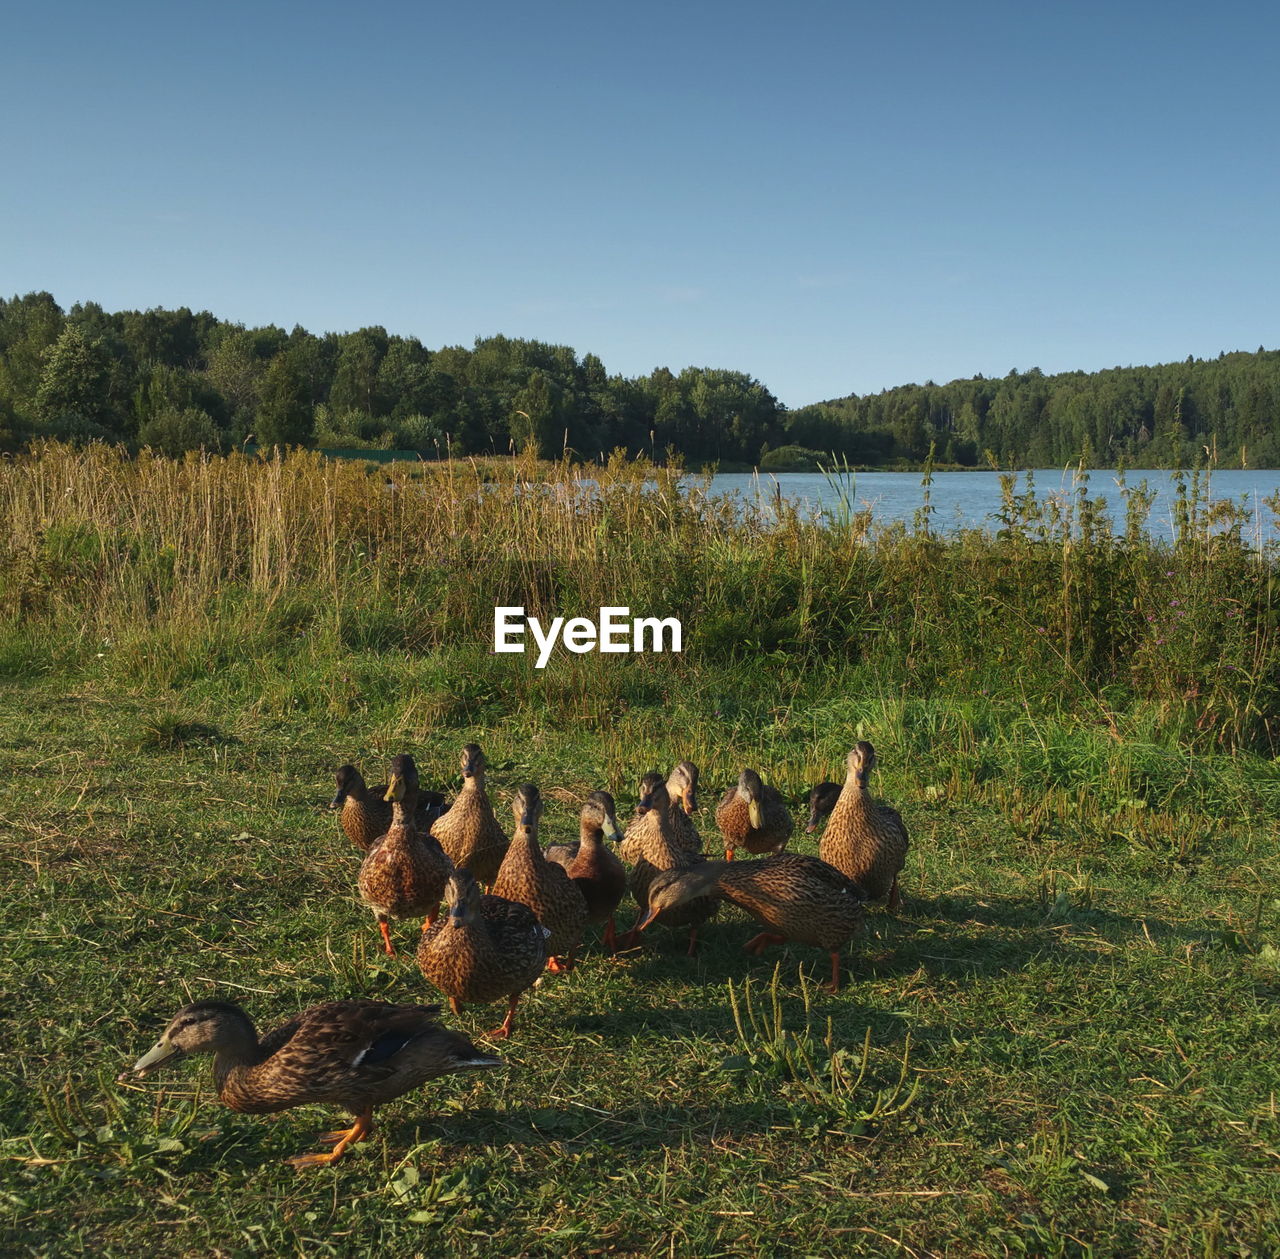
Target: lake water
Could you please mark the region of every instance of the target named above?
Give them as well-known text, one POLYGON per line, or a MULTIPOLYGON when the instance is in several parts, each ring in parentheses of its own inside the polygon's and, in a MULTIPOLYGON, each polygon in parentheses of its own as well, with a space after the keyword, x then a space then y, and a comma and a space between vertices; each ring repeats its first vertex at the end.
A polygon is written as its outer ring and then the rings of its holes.
MULTIPOLYGON (((932 527, 941 533, 966 528, 998 528, 996 516, 1003 505, 998 472, 976 471, 935 471, 931 487, 932 527)), ((837 506, 840 497, 832 481, 820 474, 786 473, 778 474, 717 474, 712 481, 712 492, 736 495, 765 513, 777 493, 815 513, 837 506)), ((877 523, 911 522, 923 502, 922 473, 869 471, 852 474, 840 482, 856 510, 869 509, 877 523)), ((1245 539, 1260 543, 1280 541, 1277 517, 1262 500, 1280 491, 1280 470, 1215 470, 1209 483, 1212 500, 1230 499, 1245 509, 1251 523, 1245 528, 1245 539)), ((1174 474, 1166 470, 1126 470, 1125 481, 1132 488, 1144 481, 1157 494, 1146 523, 1149 535, 1171 541, 1173 533, 1174 474)), ((1125 500, 1120 492, 1115 471, 1095 470, 1089 472, 1088 490, 1090 499, 1104 498, 1114 533, 1124 532, 1125 500)), ((1036 470, 1033 475, 1037 498, 1073 499, 1078 489, 1072 469, 1036 470)), ((1027 474, 1018 474, 1017 493, 1026 492, 1027 474)))

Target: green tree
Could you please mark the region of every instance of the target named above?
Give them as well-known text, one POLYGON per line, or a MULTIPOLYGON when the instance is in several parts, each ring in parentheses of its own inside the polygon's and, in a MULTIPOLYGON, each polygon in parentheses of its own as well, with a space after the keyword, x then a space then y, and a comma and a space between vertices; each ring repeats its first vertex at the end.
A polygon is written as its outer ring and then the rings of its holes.
POLYGON ((560 392, 543 371, 535 370, 530 375, 527 383, 514 397, 508 423, 512 441, 522 451, 532 449, 539 457, 550 458, 555 448, 556 437, 561 428, 560 403, 560 392))
POLYGON ((233 429, 241 438, 253 426, 267 363, 258 353, 258 344, 254 334, 242 327, 227 325, 223 334, 209 353, 205 377, 210 387, 218 396, 233 429))
POLYGON ((273 358, 266 370, 261 387, 261 398, 255 422, 255 431, 259 447, 305 445, 313 436, 314 417, 306 385, 287 352, 273 358))
POLYGON ((38 292, 0 302, 0 401, 20 426, 37 419, 35 399, 49 349, 56 343, 65 325, 64 313, 48 292, 38 292))
POLYGON ((329 397, 329 405, 335 413, 358 411, 371 418, 385 414, 387 410, 379 385, 379 368, 388 348, 388 338, 384 329, 372 326, 344 336, 329 397))
POLYGON ((113 427, 109 393, 110 363, 99 342, 88 340, 76 324, 68 324, 54 345, 48 350, 35 399, 37 416, 47 425, 56 426, 79 422, 80 426, 96 426, 108 432, 113 427))

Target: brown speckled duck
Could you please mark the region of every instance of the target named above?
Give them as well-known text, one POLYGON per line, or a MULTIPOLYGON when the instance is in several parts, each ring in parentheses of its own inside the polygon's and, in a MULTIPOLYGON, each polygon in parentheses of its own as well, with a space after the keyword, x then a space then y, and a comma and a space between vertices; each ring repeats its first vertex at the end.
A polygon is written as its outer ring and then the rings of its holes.
MULTIPOLYGON (((344 833, 359 850, 365 851, 391 827, 392 807, 386 801, 387 783, 371 788, 367 786, 362 775, 354 765, 346 764, 336 771, 337 791, 329 807, 339 810, 339 822, 344 833)), ((419 790, 414 821, 419 830, 427 831, 443 810, 444 797, 436 792, 419 790)))
POLYGON ((440 1026, 434 1019, 440 1007, 391 1004, 372 1000, 347 1000, 310 1007, 260 1039, 250 1019, 240 1007, 230 1002, 206 1001, 185 1006, 173 1017, 157 1044, 120 1077, 121 1081, 145 1076, 182 1055, 213 1053, 217 1095, 231 1110, 247 1113, 273 1113, 316 1102, 345 1107, 354 1117, 352 1128, 322 1135, 320 1140, 334 1145, 330 1152, 305 1154, 287 1160, 297 1168, 331 1163, 373 1130, 373 1108, 400 1096, 436 1077, 460 1071, 501 1066, 502 1059, 482 1054, 465 1036, 440 1026))
POLYGON ((673 768, 666 781, 667 792, 672 806, 670 814, 671 830, 678 844, 691 854, 702 855, 703 844, 692 817, 698 810, 697 796, 699 773, 698 767, 689 760, 680 760, 673 768))
POLYGON ((562 866, 547 860, 538 843, 538 824, 542 807, 540 793, 534 784, 523 784, 512 802, 517 828, 493 886, 494 895, 527 905, 550 934, 547 941, 548 969, 554 974, 570 969, 587 920, 587 907, 582 893, 562 866))
POLYGON ((587 923, 606 923, 603 940, 606 948, 612 953, 616 948, 615 912, 626 890, 627 882, 626 870, 621 861, 606 845, 605 839, 620 840, 621 834, 617 824, 613 797, 606 791, 596 791, 589 796, 580 813, 580 839, 576 843, 550 846, 546 851, 547 859, 564 867, 582 893, 587 906, 587 923))
MULTIPOLYGON (((643 916, 649 905, 649 886, 660 872, 672 870, 689 870, 703 863, 703 858, 690 852, 679 844, 674 835, 671 820, 673 808, 665 782, 659 774, 651 773, 641 778, 636 819, 628 828, 622 848, 622 857, 632 865, 629 886, 643 916)), ((665 921, 672 927, 686 926, 690 928, 688 954, 692 956, 696 948, 698 928, 716 914, 719 906, 715 897, 707 896, 690 901, 667 915, 665 921)), ((623 942, 623 947, 631 947, 637 939, 637 927, 633 926, 623 942)))
POLYGON ((390 830, 367 851, 361 866, 358 883, 361 897, 374 913, 387 955, 396 956, 389 934, 388 919, 425 916, 424 930, 434 922, 440 900, 453 867, 437 840, 418 831, 414 819, 418 779, 416 766, 411 756, 401 755, 392 760, 387 797, 392 804, 393 818, 390 830))
POLYGON ((846 780, 829 819, 819 847, 820 856, 859 885, 869 900, 887 899, 889 909, 897 909, 900 900, 898 876, 904 864, 908 848, 908 833, 897 810, 874 802, 867 791, 869 773, 876 763, 874 749, 869 742, 859 741, 848 755, 846 780))
POLYGON ((737 785, 726 792, 716 812, 716 822, 725 839, 725 861, 733 861, 737 847, 744 847, 753 854, 782 852, 794 829, 794 819, 776 788, 764 785, 757 771, 745 768, 741 773, 737 785))
POLYGON ((447 889, 450 912, 422 935, 416 957, 423 975, 449 998, 453 1012, 458 1015, 462 1004, 487 1004, 504 997, 509 1001, 503 1024, 488 1034, 498 1039, 510 1036, 520 995, 536 981, 546 965, 548 930, 538 922, 529 906, 492 895, 483 895, 469 871, 456 870, 447 889))
POLYGON ((688 871, 672 871, 657 875, 650 887, 650 909, 637 926, 642 931, 655 920, 707 894, 717 894, 746 911, 766 928, 743 946, 757 956, 768 945, 792 941, 814 945, 830 953, 833 973, 828 991, 837 992, 840 985, 840 950, 863 925, 865 902, 859 887, 822 859, 802 854, 786 853, 761 859, 732 862, 712 861, 688 871))
POLYGON ((509 840, 496 818, 485 789, 486 760, 479 746, 473 743, 462 748, 461 763, 463 782, 461 790, 447 811, 434 822, 430 831, 438 840, 456 867, 468 869, 481 884, 492 887, 507 850, 509 840))

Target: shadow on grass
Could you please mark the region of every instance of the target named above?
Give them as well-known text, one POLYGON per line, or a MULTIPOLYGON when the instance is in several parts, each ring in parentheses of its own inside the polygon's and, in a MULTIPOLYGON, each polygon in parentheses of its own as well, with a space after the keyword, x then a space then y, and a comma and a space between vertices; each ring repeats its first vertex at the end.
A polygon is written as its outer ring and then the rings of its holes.
MULTIPOLYGON (((440 1143, 443 1162, 449 1151, 564 1146, 645 1149, 758 1137, 795 1126, 798 1118, 807 1124, 824 1123, 837 1130, 850 1119, 777 1095, 698 1106, 655 1100, 652 1105, 623 1107, 612 1111, 570 1104, 557 1106, 473 1107, 462 1113, 432 1113, 429 1105, 412 1118, 378 1118, 374 1136, 340 1164, 341 1170, 365 1172, 365 1161, 384 1141, 392 1160, 400 1160, 424 1143, 440 1143)), ((317 1137, 328 1128, 345 1127, 349 1121, 335 1107, 327 1120, 314 1110, 314 1123, 304 1113, 263 1122, 263 1117, 227 1117, 225 1129, 205 1132, 194 1146, 167 1163, 179 1175, 199 1174, 213 1169, 239 1174, 277 1168, 290 1156, 324 1150, 317 1137)), ((134 1165, 135 1174, 146 1177, 146 1165, 134 1165)), ((868 1100, 874 1098, 875 1088, 868 1082, 868 1100)))
MULTIPOLYGON (((555 1144, 625 1146, 635 1149, 669 1147, 687 1141, 708 1143, 729 1138, 739 1139, 765 1135, 786 1124, 793 1112, 785 1102, 758 1099, 703 1106, 656 1102, 643 1108, 629 1107, 605 1113, 590 1108, 564 1107, 521 1108, 509 1111, 485 1108, 470 1109, 463 1120, 449 1118, 409 1120, 385 1130, 387 1139, 396 1148, 434 1139, 453 1147, 545 1146, 555 1144)), ((834 1127, 841 1122, 834 1114, 828 1118, 834 1127)))
MULTIPOLYGON (((841 951, 844 1001, 860 982, 922 972, 931 978, 960 984, 1014 972, 1047 960, 1065 967, 1094 965, 1115 945, 1144 938, 1152 943, 1173 942, 1211 948, 1221 947, 1221 933, 1210 927, 1186 927, 1151 916, 1134 917, 1094 907, 1016 897, 967 897, 950 895, 933 898, 909 897, 896 915, 876 906, 868 911, 865 931, 841 951)), ((696 956, 683 957, 688 933, 658 929, 643 936, 639 947, 622 955, 638 981, 678 980, 703 986, 769 976, 780 961, 789 975, 797 963, 812 982, 827 983, 831 965, 822 949, 793 943, 768 948, 758 957, 744 956, 741 946, 761 928, 746 916, 724 916, 701 928, 696 956)))
MULTIPOLYGON (((1090 905, 1041 901, 1024 897, 971 897, 942 896, 935 898, 913 897, 904 901, 901 915, 893 919, 885 915, 869 915, 869 923, 888 921, 890 933, 904 932, 917 934, 931 929, 943 933, 956 923, 994 930, 1012 930, 1036 934, 1048 943, 1065 949, 1071 932, 1104 937, 1114 945, 1143 936, 1149 941, 1172 940, 1200 945, 1217 943, 1220 933, 1210 926, 1184 926, 1151 915, 1129 916, 1090 905)), ((1073 944, 1070 951, 1081 951, 1073 944)))
MULTIPOLYGON (((1099 950, 1061 930, 1065 920, 1052 921, 1033 903, 993 903, 946 898, 938 902, 913 901, 900 916, 874 909, 868 914, 866 929, 841 951, 842 995, 846 997, 859 980, 925 971, 929 975, 950 980, 991 976, 1022 969, 1031 962, 1049 957, 1066 964, 1087 963, 1099 957, 1099 950)), ((788 973, 797 962, 813 982, 826 983, 830 977, 830 962, 824 950, 796 943, 768 947, 758 958, 745 955, 741 947, 761 929, 752 921, 711 922, 700 931, 698 951, 693 958, 682 958, 687 935, 671 932, 646 934, 638 948, 622 955, 638 981, 681 979, 688 983, 719 985, 749 977, 768 978, 779 961, 788 973)), ((1090 929, 1142 933, 1141 922, 1096 911, 1073 911, 1069 922, 1081 924, 1087 915, 1090 929)))

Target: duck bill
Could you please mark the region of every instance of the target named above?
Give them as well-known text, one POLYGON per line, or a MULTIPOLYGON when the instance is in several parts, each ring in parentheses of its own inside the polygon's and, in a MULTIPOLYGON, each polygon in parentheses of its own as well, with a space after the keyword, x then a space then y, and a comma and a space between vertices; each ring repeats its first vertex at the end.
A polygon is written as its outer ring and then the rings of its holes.
POLYGON ((811 820, 805 825, 805 834, 811 834, 815 832, 817 828, 817 822, 811 820))
POLYGON ((340 789, 335 795, 329 805, 330 809, 337 809, 341 807, 345 804, 347 797, 347 793, 345 789, 340 789))
POLYGON ((172 1045, 162 1038, 155 1046, 140 1058, 126 1074, 140 1078, 149 1074, 161 1066, 181 1056, 183 1052, 180 1048, 172 1045))
POLYGON ((687 814, 692 815, 696 813, 698 808, 696 790, 691 788, 684 793, 683 797, 684 807, 687 814))
POLYGON ((602 833, 606 839, 616 842, 621 840, 622 836, 615 818, 611 816, 606 816, 602 829, 602 833))
POLYGON ((392 774, 389 781, 387 791, 384 797, 384 802, 393 802, 403 798, 404 792, 404 782, 402 777, 397 774, 392 774))
POLYGON ((637 921, 634 928, 635 931, 643 931, 655 921, 659 915, 659 911, 652 909, 648 909, 645 913, 642 918, 637 921))
POLYGON ((761 829, 763 825, 763 816, 760 802, 755 799, 751 799, 748 805, 748 813, 750 824, 754 829, 761 829))

